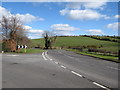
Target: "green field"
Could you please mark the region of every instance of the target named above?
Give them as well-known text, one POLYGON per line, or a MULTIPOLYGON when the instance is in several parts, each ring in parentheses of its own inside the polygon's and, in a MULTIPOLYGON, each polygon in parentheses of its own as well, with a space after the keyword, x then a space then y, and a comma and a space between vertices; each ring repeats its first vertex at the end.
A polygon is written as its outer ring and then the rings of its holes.
MULTIPOLYGON (((96 57, 100 58, 107 59, 114 61, 118 61, 118 57, 115 55, 110 55, 110 54, 108 55, 103 53, 101 54, 102 53, 89 52, 85 51, 81 52, 79 50, 67 49, 70 47, 77 47, 86 46, 90 46, 94 45, 92 46, 97 46, 97 49, 105 50, 107 51, 114 52, 118 52, 118 43, 116 42, 107 41, 94 39, 90 37, 77 36, 75 37, 69 36, 65 37, 61 36, 63 37, 57 37, 57 38, 56 42, 52 45, 53 47, 58 49, 62 47, 63 47, 63 49, 75 52, 79 54, 82 54, 96 57), (103 47, 100 47, 101 46, 103 47), (101 48, 98 48, 99 47, 101 48)), ((40 39, 33 39, 31 40, 32 44, 32 47, 38 47, 36 46, 44 47, 44 39, 42 38, 40 39)))
POLYGON ((76 52, 74 53, 85 55, 91 56, 99 58, 108 59, 113 61, 120 62, 118 59, 119 58, 115 56, 107 55, 99 54, 91 52, 81 52, 77 50, 70 49, 66 49, 69 51, 76 52))
MULTIPOLYGON (((93 39, 89 37, 85 37, 79 36, 77 37, 58 37, 56 41, 53 45, 55 47, 67 47, 72 46, 70 47, 79 46, 84 46, 93 45, 98 46, 98 47, 102 45, 104 47, 98 48, 101 49, 109 51, 117 52, 118 50, 118 43, 116 42, 105 41, 93 39)), ((34 47, 38 45, 42 46, 43 48, 44 46, 44 39, 33 39, 31 40, 32 42, 32 46, 34 47)))

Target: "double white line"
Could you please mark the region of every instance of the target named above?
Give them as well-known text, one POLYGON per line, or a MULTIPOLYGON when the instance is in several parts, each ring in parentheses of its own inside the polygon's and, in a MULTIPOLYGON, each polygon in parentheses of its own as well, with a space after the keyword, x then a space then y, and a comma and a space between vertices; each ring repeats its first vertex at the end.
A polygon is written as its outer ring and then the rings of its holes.
POLYGON ((44 60, 48 60, 49 59, 51 61, 53 60, 47 56, 47 52, 43 52, 42 55, 43 56, 44 60), (48 59, 47 58, 48 58, 48 59))
POLYGON ((46 60, 48 59, 45 57, 46 53, 44 52, 43 51, 42 55, 45 61, 46 60))

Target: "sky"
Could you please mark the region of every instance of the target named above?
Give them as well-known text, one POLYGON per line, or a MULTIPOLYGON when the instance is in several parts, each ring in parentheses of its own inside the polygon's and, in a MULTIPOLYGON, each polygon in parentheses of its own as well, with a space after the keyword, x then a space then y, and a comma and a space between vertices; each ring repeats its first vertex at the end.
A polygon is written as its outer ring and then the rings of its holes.
POLYGON ((1 20, 1 15, 14 15, 20 18, 28 32, 28 34, 27 36, 32 39, 39 38, 41 38, 44 31, 50 31, 56 35, 111 35, 109 36, 116 35, 117 37, 118 33, 118 20, 120 17, 120 15, 118 15, 118 2, 107 2, 107 0, 103 0, 103 3, 102 1, 100 2, 2 2, 2 4, 0 7, 0 18, 1 20))

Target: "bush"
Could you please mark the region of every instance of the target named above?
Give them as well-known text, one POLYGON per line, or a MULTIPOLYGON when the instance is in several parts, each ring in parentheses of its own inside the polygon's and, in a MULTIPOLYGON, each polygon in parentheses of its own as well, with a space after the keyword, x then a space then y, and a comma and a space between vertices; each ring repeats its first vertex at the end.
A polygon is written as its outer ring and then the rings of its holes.
POLYGON ((8 43, 4 42, 2 44, 2 51, 8 52, 12 49, 8 48, 8 45, 6 44, 8 43))

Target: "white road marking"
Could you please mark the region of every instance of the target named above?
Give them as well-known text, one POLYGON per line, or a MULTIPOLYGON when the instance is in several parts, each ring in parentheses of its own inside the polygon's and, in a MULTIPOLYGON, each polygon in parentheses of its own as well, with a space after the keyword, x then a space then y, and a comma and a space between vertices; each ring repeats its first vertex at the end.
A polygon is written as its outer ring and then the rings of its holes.
POLYGON ((52 60, 52 59, 48 57, 47 53, 46 56, 51 62, 52 60))
POLYGON ((18 55, 6 55, 9 56, 20 56, 18 55))
POLYGON ((47 55, 47 52, 45 52, 45 55, 47 55))
POLYGON ((80 77, 81 77, 83 76, 73 71, 71 71, 72 73, 80 77))
POLYGON ((42 55, 45 61, 46 60, 48 59, 44 56, 44 52, 43 51, 42 55))
POLYGON ((57 64, 58 64, 58 62, 54 62, 57 64))
POLYGON ((100 87, 105 89, 109 90, 111 90, 106 87, 95 82, 92 83, 100 87))
POLYGON ((120 69, 108 66, 106 67, 116 70, 120 70, 120 69))
POLYGON ((66 67, 62 65, 60 66, 65 69, 66 69, 66 67))

